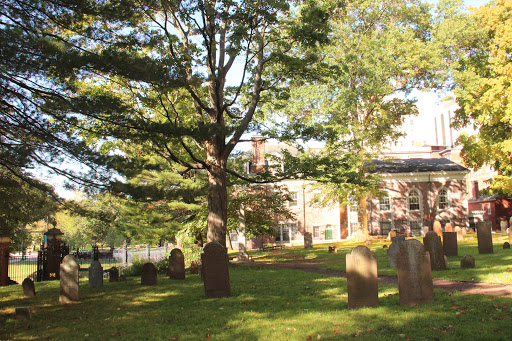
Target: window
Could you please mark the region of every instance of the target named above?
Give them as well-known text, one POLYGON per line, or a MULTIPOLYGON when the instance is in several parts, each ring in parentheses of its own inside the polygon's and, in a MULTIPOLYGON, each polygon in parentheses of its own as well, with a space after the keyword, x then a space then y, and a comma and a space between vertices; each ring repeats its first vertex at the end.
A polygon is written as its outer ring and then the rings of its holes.
POLYGON ((320 237, 320 227, 318 226, 314 226, 313 229, 313 238, 315 239, 319 239, 320 237))
POLYGON ((444 189, 440 191, 439 190, 438 201, 438 205, 439 209, 446 209, 450 206, 449 205, 448 191, 444 189))
POLYGON ((289 203, 289 207, 297 207, 298 205, 298 192, 291 192, 289 196, 290 198, 289 203))
POLYGON ((386 211, 386 212, 391 210, 391 202, 389 194, 387 193, 385 197, 380 200, 380 210, 382 211, 386 211))
POLYGON ((297 240, 297 233, 298 231, 297 224, 291 224, 289 225, 290 235, 290 240, 297 240))
POLYGON ((387 236, 391 230, 392 229, 392 225, 390 221, 380 221, 380 231, 381 235, 387 236))
POLYGON ((420 221, 410 221, 409 224, 410 231, 411 235, 418 236, 416 235, 421 235, 421 226, 420 221))
POLYGON ((408 207, 410 211, 420 210, 420 199, 418 191, 414 190, 410 192, 408 198, 408 207))
POLYGON ((490 215, 491 213, 491 203, 487 203, 487 214, 490 215))
POLYGON ((230 240, 233 242, 238 242, 238 233, 236 231, 232 231, 228 234, 230 235, 230 240))
POLYGON ((276 241, 289 242, 292 240, 297 240, 297 235, 298 231, 297 224, 281 224, 277 232, 276 241))

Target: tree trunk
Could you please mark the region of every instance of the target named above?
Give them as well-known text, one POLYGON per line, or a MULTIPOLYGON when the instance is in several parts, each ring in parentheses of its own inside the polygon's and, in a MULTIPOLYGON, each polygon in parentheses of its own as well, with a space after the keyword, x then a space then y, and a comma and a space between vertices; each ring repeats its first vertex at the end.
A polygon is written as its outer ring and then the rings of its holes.
POLYGON ((360 199, 359 198, 358 213, 358 222, 359 227, 356 236, 356 241, 359 242, 366 241, 370 239, 368 228, 367 205, 367 198, 365 197, 360 199))
MULTIPOLYGON (((209 160, 208 179, 209 184, 208 193, 208 208, 207 231, 207 242, 216 241, 226 248, 227 205, 227 181, 226 162, 220 158, 220 154, 214 155, 217 153, 208 153, 207 159, 209 160)), ((218 149, 213 147, 209 151, 212 149, 218 149)))

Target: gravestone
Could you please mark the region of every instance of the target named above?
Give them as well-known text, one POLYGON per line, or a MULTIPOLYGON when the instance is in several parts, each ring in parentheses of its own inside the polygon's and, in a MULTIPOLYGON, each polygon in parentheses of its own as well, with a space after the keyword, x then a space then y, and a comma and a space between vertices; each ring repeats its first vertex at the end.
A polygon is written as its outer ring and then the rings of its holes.
POLYGON ((337 247, 335 246, 328 246, 328 252, 331 253, 337 253, 337 247))
POLYGON ((23 293, 24 293, 24 297, 34 297, 36 294, 34 282, 29 278, 25 278, 22 283, 23 293))
POLYGON ((460 264, 461 268, 474 268, 475 266, 475 258, 470 255, 466 255, 461 259, 460 264))
POLYGON ((400 247, 405 240, 406 236, 397 236, 399 237, 395 237, 392 239, 392 243, 390 246, 387 251, 388 256, 388 260, 390 267, 396 268, 397 266, 397 258, 400 251, 400 247))
POLYGON ((445 232, 453 232, 453 229, 451 224, 449 223, 448 222, 445 226, 445 232))
POLYGON ((391 240, 397 236, 397 230, 393 229, 388 233, 387 239, 391 241, 393 241, 391 240))
POLYGON ((453 231, 457 233, 457 241, 463 241, 463 232, 461 228, 459 227, 455 227, 453 231))
POLYGON ((206 296, 211 298, 222 297, 231 297, 231 291, 229 275, 227 249, 220 244, 214 241, 206 244, 203 249, 202 265, 204 284, 206 296))
POLYGON ((512 228, 511 226, 508 230, 508 237, 509 243, 512 243, 512 228))
POLYGON ((154 286, 152 285, 157 285, 157 270, 154 264, 150 262, 148 262, 143 265, 141 273, 141 284, 144 285, 149 285, 154 286))
POLYGON ((119 282, 119 269, 116 267, 111 267, 113 268, 109 269, 109 282, 119 282))
POLYGON ((378 285, 377 264, 376 255, 369 250, 366 246, 358 246, 351 251, 351 253, 346 255, 347 286, 348 294, 348 305, 349 309, 357 309, 363 307, 374 307, 378 306, 378 285))
POLYGON ((124 275, 120 275, 119 278, 119 282, 126 282, 127 280, 126 276, 124 275))
POLYGON ((169 259, 168 272, 170 279, 181 280, 185 280, 185 263, 184 256, 181 250, 175 247, 171 252, 169 259))
POLYGON ((492 233, 491 228, 491 224, 488 222, 476 222, 477 231, 478 249, 479 254, 489 254, 493 253, 492 233))
POLYGON ((445 256, 457 256, 458 254, 458 247, 457 240, 458 236, 457 232, 444 232, 443 235, 443 252, 445 256))
POLYGON ((503 249, 510 249, 510 243, 509 242, 505 242, 503 245, 503 249))
POLYGON ((429 231, 423 239, 424 249, 429 252, 430 258, 431 270, 446 270, 446 264, 444 259, 443 246, 441 241, 441 237, 433 231, 429 231))
POLYGON ((500 221, 500 232, 504 232, 507 231, 509 225, 508 221, 504 220, 505 221, 500 221))
POLYGON ((467 234, 474 234, 475 233, 475 229, 473 228, 468 228, 467 230, 467 234))
POLYGON ((421 234, 422 236, 427 235, 425 234, 429 232, 429 228, 428 226, 424 226, 422 229, 421 234))
POLYGON ((98 261, 93 261, 90 266, 89 269, 89 287, 92 288, 102 288, 103 286, 103 267, 102 267, 100 262, 98 261))
POLYGON ((198 265, 196 261, 192 261, 190 266, 190 270, 191 274, 198 274, 199 272, 199 270, 198 265))
POLYGON ((246 226, 245 209, 243 204, 240 205, 238 218, 239 218, 238 241, 238 252, 236 260, 242 262, 249 261, 249 256, 247 251, 246 240, 246 226))
POLYGON ((28 320, 32 318, 32 310, 30 306, 26 306, 22 307, 16 307, 15 309, 15 313, 16 319, 26 319, 28 320))
POLYGON ((414 305, 434 302, 433 286, 429 253, 425 251, 424 247, 418 240, 412 239, 406 241, 401 245, 400 252, 398 256, 397 266, 400 302, 401 305, 414 305))
POLYGON ((204 282, 204 253, 202 253, 200 254, 201 262, 200 273, 201 277, 201 281, 204 282))
POLYGON ((304 248, 308 249, 312 249, 313 247, 313 240, 312 233, 310 232, 305 232, 304 235, 304 248))
POLYGON ((60 290, 59 303, 67 303, 79 300, 79 266, 74 256, 72 255, 66 255, 63 259, 60 268, 60 290))
POLYGON ((433 230, 438 236, 442 236, 442 227, 440 222, 439 221, 435 221, 433 226, 433 230))

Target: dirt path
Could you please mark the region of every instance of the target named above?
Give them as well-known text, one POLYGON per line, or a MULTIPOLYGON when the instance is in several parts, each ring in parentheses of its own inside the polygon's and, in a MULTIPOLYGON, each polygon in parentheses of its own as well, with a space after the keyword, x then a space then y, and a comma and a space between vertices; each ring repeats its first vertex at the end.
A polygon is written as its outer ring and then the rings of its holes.
MULTIPOLYGON (((499 284, 479 282, 451 281, 452 280, 433 279, 434 288, 441 288, 450 291, 457 291, 469 294, 480 294, 494 296, 505 296, 512 297, 512 285, 499 284)), ((346 277, 346 273, 341 271, 322 269, 317 266, 318 262, 312 261, 300 261, 302 262, 282 263, 254 263, 254 266, 260 266, 280 268, 285 268, 310 272, 336 277, 346 277)), ((398 283, 397 277, 391 276, 379 276, 379 282, 397 285, 398 283)))

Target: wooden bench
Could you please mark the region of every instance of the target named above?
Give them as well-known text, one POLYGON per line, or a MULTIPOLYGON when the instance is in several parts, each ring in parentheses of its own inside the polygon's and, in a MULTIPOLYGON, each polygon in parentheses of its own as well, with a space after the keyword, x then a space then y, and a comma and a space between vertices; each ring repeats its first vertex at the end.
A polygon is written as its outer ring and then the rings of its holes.
POLYGON ((271 245, 269 246, 262 246, 260 249, 260 251, 272 250, 279 249, 283 249, 284 247, 284 245, 271 245))

